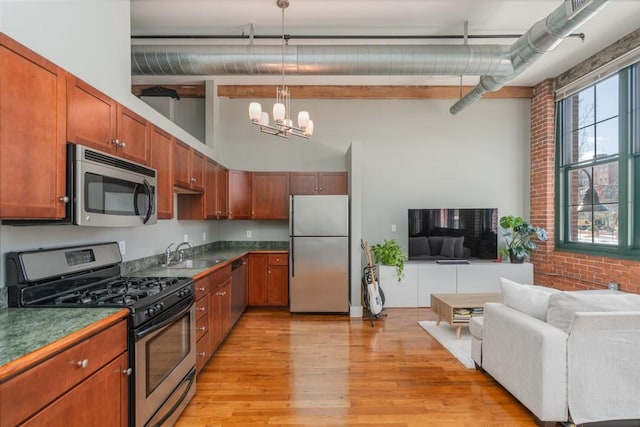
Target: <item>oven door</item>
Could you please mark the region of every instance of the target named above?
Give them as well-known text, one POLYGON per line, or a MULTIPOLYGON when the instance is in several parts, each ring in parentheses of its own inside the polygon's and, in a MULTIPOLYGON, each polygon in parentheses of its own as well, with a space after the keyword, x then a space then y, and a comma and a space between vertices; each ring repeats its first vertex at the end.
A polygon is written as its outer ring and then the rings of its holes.
POLYGON ((156 176, 156 170, 81 146, 76 146, 75 159, 73 163, 75 187, 74 189, 75 201, 74 224, 86 226, 101 226, 120 227, 153 224, 157 223, 157 216, 155 208, 156 176))
POLYGON ((144 325, 133 331, 135 365, 133 409, 136 427, 149 426, 171 425, 180 414, 195 392, 195 306, 193 298, 187 298, 182 303, 144 325))

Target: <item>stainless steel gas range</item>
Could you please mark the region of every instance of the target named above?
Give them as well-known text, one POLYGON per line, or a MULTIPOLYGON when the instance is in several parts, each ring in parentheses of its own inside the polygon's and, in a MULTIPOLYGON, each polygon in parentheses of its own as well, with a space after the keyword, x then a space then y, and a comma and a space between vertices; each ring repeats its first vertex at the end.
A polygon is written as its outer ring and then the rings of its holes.
POLYGON ((130 379, 130 425, 137 427, 172 425, 195 393, 195 310, 194 283, 191 278, 161 277, 120 277, 121 256, 117 242, 97 244, 8 253, 6 257, 6 272, 10 306, 19 307, 125 307, 129 309, 129 362, 133 374, 130 379))

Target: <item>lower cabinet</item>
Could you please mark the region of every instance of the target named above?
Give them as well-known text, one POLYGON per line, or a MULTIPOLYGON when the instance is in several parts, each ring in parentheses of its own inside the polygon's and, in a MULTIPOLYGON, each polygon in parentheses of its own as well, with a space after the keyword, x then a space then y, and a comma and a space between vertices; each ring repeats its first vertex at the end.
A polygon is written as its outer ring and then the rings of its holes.
POLYGON ((251 254, 249 258, 249 300, 248 302, 250 306, 288 306, 289 301, 288 296, 288 253, 278 253, 276 254, 251 254))
POLYGON ((1 427, 19 425, 32 426, 67 426, 71 424, 87 426, 127 426, 128 414, 128 394, 129 372, 127 345, 127 323, 125 319, 82 341, 75 343, 67 349, 8 380, 0 385, 0 411, 2 415, 0 422, 1 427))

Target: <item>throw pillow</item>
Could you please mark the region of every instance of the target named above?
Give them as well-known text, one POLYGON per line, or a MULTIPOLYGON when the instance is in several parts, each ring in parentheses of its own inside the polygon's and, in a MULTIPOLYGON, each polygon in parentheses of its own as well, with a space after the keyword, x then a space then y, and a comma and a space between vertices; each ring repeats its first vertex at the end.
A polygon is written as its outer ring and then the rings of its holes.
POLYGON ((419 256, 425 256, 431 255, 428 238, 425 236, 421 236, 417 237, 409 237, 409 252, 412 257, 419 256))
POLYGON ((457 237, 453 238, 454 242, 454 257, 459 258, 463 258, 464 256, 464 236, 459 236, 461 237, 457 237))
POLYGON ((449 258, 453 258, 454 257, 455 249, 455 242, 453 238, 449 237, 444 237, 443 243, 442 246, 440 253, 441 256, 449 258))
POLYGON ((569 333, 575 312, 600 312, 623 311, 640 311, 640 295, 634 294, 606 294, 596 293, 592 294, 577 292, 562 292, 551 296, 549 300, 549 307, 547 315, 547 323, 552 325, 569 333))
POLYGON ((443 236, 432 236, 428 238, 429 240, 429 245, 431 253, 431 254, 435 255, 439 255, 441 253, 441 249, 443 244, 444 238, 443 236))
POLYGON ((543 321, 546 321, 549 304, 549 299, 552 294, 560 293, 560 291, 555 289, 541 286, 536 286, 518 283, 502 277, 499 280, 502 289, 504 304, 514 309, 529 315, 543 321))

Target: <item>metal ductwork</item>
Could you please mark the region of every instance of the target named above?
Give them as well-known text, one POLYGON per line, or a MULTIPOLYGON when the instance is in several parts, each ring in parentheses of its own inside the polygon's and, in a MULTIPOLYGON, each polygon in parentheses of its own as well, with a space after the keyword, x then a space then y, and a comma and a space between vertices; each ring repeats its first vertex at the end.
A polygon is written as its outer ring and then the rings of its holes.
MULTIPOLYGON (((446 75, 482 75, 478 85, 449 109, 452 114, 456 114, 489 91, 497 91, 527 68, 544 54, 554 48, 573 31, 599 11, 609 0, 566 0, 555 11, 532 27, 511 46, 493 45, 304 45, 284 47, 285 72, 289 75, 423 75, 427 76, 446 75)), ((274 45, 132 45, 132 75, 277 75, 282 73, 283 47, 274 45)))
POLYGON ((489 75, 483 75, 476 87, 457 102, 450 109, 451 114, 456 114, 488 92, 498 90, 526 69, 544 54, 554 49, 563 39, 598 12, 609 0, 565 0, 565 2, 544 19, 538 22, 532 27, 512 45, 510 55, 511 62, 513 66, 513 73, 507 76, 489 75))
MULTIPOLYGON (((298 46, 285 46, 284 53, 285 72, 289 75, 482 75, 487 74, 505 76, 514 73, 508 47, 497 45, 302 45, 298 46)), ((218 45, 214 46, 192 45, 132 45, 132 75, 279 75, 282 71, 282 46, 268 45, 218 45)))

